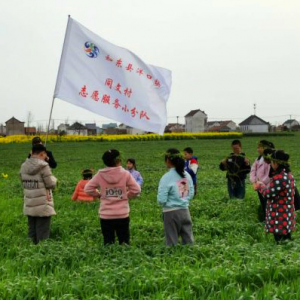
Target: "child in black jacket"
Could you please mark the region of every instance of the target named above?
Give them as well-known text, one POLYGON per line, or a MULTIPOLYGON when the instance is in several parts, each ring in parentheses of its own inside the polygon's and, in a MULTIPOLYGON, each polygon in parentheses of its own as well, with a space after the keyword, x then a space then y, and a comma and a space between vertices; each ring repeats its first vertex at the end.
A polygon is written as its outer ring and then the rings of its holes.
POLYGON ((242 146, 240 140, 234 140, 231 145, 233 151, 228 157, 221 161, 219 166, 222 171, 227 171, 227 174, 226 174, 229 197, 232 198, 245 199, 245 180, 247 176, 250 171, 250 164, 249 159, 245 157, 245 153, 242 152, 242 146))

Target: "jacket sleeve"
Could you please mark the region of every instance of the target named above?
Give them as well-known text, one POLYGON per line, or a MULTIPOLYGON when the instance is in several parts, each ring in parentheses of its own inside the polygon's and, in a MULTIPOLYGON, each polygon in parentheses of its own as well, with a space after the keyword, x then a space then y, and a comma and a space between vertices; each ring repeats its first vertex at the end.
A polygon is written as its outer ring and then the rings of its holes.
POLYGON ((138 173, 137 182, 140 186, 143 184, 143 179, 140 173, 138 173))
POLYGON ((127 197, 130 199, 135 197, 139 195, 141 191, 140 185, 139 185, 130 173, 128 173, 127 175, 127 179, 128 178, 126 183, 127 187, 127 197))
POLYGON ((268 185, 262 185, 258 190, 263 196, 264 197, 268 199, 274 198, 281 192, 282 188, 282 179, 281 179, 274 177, 268 185))
POLYGON ((188 175, 187 178, 189 186, 189 194, 187 198, 188 201, 192 200, 194 196, 195 191, 194 190, 194 186, 191 176, 188 175))
POLYGON ((78 182, 76 186, 76 187, 71 199, 75 201, 75 199, 76 201, 78 197, 78 193, 80 184, 78 182))
POLYGON ((250 175, 250 181, 251 183, 255 183, 257 180, 257 167, 258 163, 256 159, 255 161, 251 168, 250 175))
POLYGON ((99 189, 99 185, 97 175, 99 174, 96 174, 92 179, 88 181, 84 188, 84 192, 94 197, 100 197, 100 193, 96 190, 99 189))
POLYGON ((57 179, 53 176, 50 168, 49 165, 47 165, 42 169, 41 173, 42 179, 45 185, 46 189, 53 189, 55 188, 57 183, 57 179))
POLYGON ((219 165, 220 170, 225 171, 227 170, 227 166, 221 162, 219 165))
POLYGON ((167 202, 168 198, 169 191, 169 187, 164 177, 162 177, 159 183, 158 192, 157 198, 158 204, 163 205, 167 202))
POLYGON ((50 167, 51 168, 53 169, 57 167, 57 162, 55 160, 51 151, 47 151, 47 155, 49 159, 48 162, 48 163, 50 167))
POLYGON ((241 166, 241 173, 245 174, 245 175, 249 173, 250 173, 251 168, 250 161, 248 165, 245 160, 246 159, 245 157, 241 166))

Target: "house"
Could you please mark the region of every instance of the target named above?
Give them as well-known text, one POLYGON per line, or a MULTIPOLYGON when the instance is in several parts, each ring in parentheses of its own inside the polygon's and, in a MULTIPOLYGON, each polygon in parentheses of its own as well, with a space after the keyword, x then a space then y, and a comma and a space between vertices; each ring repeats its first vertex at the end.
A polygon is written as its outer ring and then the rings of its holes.
POLYGON ((57 128, 58 133, 61 134, 66 134, 68 129, 70 126, 69 124, 61 123, 57 128))
POLYGON ((118 127, 117 123, 109 123, 107 124, 103 124, 102 127, 104 129, 113 128, 117 128, 118 127))
POLYGON ((262 119, 255 115, 252 115, 239 124, 241 132, 245 132, 262 133, 269 132, 269 128, 270 124, 262 119))
POLYGON ((185 131, 188 132, 204 132, 205 129, 207 125, 207 114, 199 109, 195 110, 191 110, 186 116, 185 114, 185 131))
POLYGON ((118 128, 124 130, 126 130, 126 134, 137 135, 145 134, 145 131, 143 130, 137 129, 126 125, 122 123, 121 123, 118 128))
POLYGON ((26 122, 22 122, 13 117, 4 123, 6 123, 6 135, 24 135, 25 132, 24 127, 24 123, 26 122))
POLYGON ((173 123, 169 123, 165 128, 165 133, 169 133, 184 132, 185 130, 185 126, 183 124, 173 123))
POLYGON ((88 135, 88 129, 83 125, 78 122, 75 122, 73 125, 69 126, 68 130, 67 128, 67 134, 70 135, 88 135))
POLYGON ((286 121, 283 124, 283 128, 286 129, 295 129, 300 126, 298 125, 300 125, 298 121, 294 119, 290 119, 286 121))
POLYGON ((36 135, 37 133, 37 131, 35 127, 25 127, 24 129, 25 135, 36 135))
POLYGON ((211 132, 227 132, 236 131, 237 129, 237 124, 231 120, 226 120, 228 121, 215 121, 207 122, 207 127, 206 131, 211 132))
POLYGON ((97 128, 96 123, 88 123, 84 125, 86 126, 84 127, 86 127, 88 131, 88 135, 97 135, 97 128))
POLYGON ((114 128, 106 128, 108 129, 103 129, 103 134, 110 135, 114 135, 127 134, 127 130, 126 129, 114 128))
POLYGON ((6 125, 5 127, 2 123, 0 126, 0 136, 6 136, 6 125))

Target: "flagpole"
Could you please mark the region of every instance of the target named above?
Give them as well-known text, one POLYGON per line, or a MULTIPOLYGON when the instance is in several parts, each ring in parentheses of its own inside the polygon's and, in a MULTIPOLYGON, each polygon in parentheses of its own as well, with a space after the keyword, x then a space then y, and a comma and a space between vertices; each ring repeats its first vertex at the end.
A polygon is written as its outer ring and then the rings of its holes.
POLYGON ((62 60, 64 51, 66 44, 67 34, 69 25, 70 17, 72 16, 68 15, 68 19, 65 36, 64 39, 63 48, 61 53, 59 69, 58 68, 58 73, 55 88, 54 95, 52 101, 50 113, 49 118, 46 135, 45 140, 45 141, 44 145, 46 146, 50 129, 50 124, 51 122, 53 109, 54 105, 55 95, 55 91, 56 91, 59 80, 58 76, 62 67, 62 60))

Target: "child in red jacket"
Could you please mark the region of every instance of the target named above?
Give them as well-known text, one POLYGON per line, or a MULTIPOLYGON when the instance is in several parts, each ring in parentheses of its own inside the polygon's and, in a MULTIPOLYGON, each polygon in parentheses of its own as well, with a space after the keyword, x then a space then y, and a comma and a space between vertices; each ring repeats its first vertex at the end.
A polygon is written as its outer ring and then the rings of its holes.
POLYGON ((92 178, 93 174, 93 170, 89 169, 86 169, 82 171, 83 180, 82 178, 78 183, 72 196, 72 200, 75 201, 77 201, 90 202, 94 200, 94 197, 89 195, 83 191, 86 185, 92 178))

